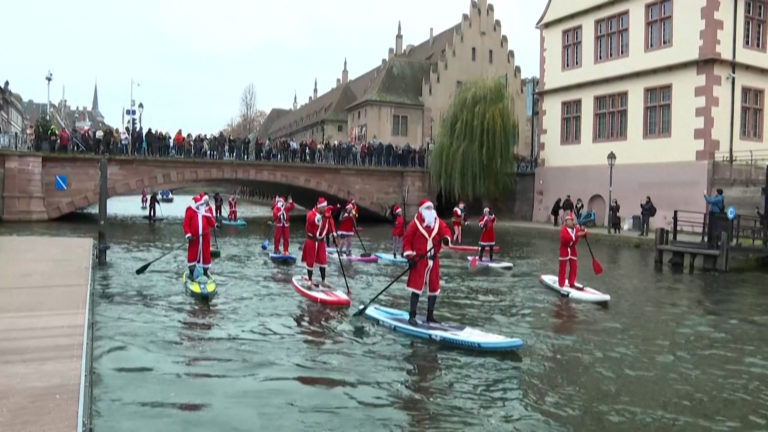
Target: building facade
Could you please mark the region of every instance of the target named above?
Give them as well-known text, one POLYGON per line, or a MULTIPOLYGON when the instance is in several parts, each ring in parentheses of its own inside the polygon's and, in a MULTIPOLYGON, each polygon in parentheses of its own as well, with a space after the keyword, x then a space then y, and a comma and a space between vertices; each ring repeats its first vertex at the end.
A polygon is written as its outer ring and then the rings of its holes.
POLYGON ((26 119, 23 102, 20 96, 12 92, 8 81, 6 80, 0 90, 0 134, 4 135, 0 139, 0 147, 12 147, 19 144, 25 138, 26 130, 26 119))
POLYGON ((321 96, 317 96, 317 85, 307 104, 288 110, 273 110, 271 122, 258 133, 264 138, 325 141, 383 142, 403 146, 407 144, 414 148, 421 148, 438 133, 441 120, 458 88, 465 82, 477 79, 499 79, 506 83, 513 107, 513 114, 519 126, 518 153, 524 156, 530 154, 530 142, 526 137, 525 99, 520 70, 515 63, 514 52, 510 49, 507 37, 501 33, 501 22, 494 18, 494 7, 485 0, 471 1, 469 13, 463 15, 460 22, 436 35, 431 31, 428 39, 416 45, 403 46, 403 33, 399 24, 394 48, 390 48, 386 59, 378 66, 349 81, 346 59, 342 74, 335 87, 321 96))
POLYGON ((622 207, 622 219, 638 214, 641 200, 650 195, 659 213, 650 221, 652 226, 671 226, 673 209, 703 211, 706 207, 702 195, 710 185, 709 163, 713 158, 736 157, 750 150, 766 150, 764 100, 768 79, 768 55, 766 51, 768 0, 584 0, 578 1, 550 0, 537 26, 540 30, 539 133, 539 163, 536 172, 534 220, 545 221, 555 200, 569 193, 574 200, 578 197, 596 211, 598 223, 606 222, 610 176, 607 156, 612 150, 618 158, 613 171, 612 195, 622 207))

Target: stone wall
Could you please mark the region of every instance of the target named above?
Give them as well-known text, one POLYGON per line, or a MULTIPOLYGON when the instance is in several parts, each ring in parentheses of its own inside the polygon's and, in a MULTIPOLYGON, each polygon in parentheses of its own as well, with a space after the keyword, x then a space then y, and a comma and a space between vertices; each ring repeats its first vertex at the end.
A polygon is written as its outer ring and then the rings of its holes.
POLYGON ((733 205, 739 215, 756 216, 755 207, 759 207, 762 212, 764 204, 764 196, 762 196, 762 189, 766 184, 766 161, 757 161, 751 164, 745 164, 721 162, 713 162, 711 178, 711 194, 718 188, 723 188, 726 207, 733 205))

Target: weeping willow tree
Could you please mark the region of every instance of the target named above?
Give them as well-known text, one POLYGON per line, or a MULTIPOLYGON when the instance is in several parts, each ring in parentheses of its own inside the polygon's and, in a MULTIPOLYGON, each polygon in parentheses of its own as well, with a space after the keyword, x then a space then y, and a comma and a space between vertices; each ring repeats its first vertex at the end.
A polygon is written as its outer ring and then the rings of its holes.
POLYGON ((443 192, 444 197, 471 199, 498 200, 514 188, 515 176, 515 162, 514 151, 518 138, 518 125, 512 114, 511 99, 503 82, 486 80, 465 83, 457 93, 441 123, 440 129, 436 139, 431 173, 433 180, 443 192))

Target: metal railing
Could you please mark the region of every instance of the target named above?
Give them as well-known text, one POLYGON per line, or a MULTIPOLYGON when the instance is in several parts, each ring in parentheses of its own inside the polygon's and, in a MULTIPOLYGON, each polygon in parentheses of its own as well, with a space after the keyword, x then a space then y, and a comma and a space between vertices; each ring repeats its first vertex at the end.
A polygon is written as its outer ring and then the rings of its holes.
POLYGON ((8 133, 0 133, 0 149, 21 150, 28 150, 27 142, 27 138, 25 134, 8 133))
POLYGON ((763 246, 768 245, 768 227, 766 227, 766 223, 765 216, 761 217, 755 216, 737 215, 732 222, 732 236, 735 241, 735 246, 739 247, 744 246, 741 240, 751 241, 751 245, 755 246, 756 242, 761 242, 763 246))
MULTIPOLYGON (((718 229, 728 233, 729 242, 735 246, 740 247, 744 246, 743 241, 751 241, 751 245, 754 246, 758 243, 762 243, 764 247, 768 244, 768 229, 764 215, 761 220, 759 216, 737 215, 733 219, 727 221, 727 225, 723 227, 725 220, 718 222, 719 226, 724 229, 718 229)), ((686 227, 690 227, 692 232, 700 235, 700 243, 708 242, 708 236, 710 221, 710 213, 681 210, 674 210, 673 217, 672 238, 673 242, 678 240, 678 233, 687 232, 681 228, 686 227)), ((723 215, 719 219, 727 217, 723 215)), ((714 226, 717 229, 718 225, 714 226)))
POLYGON ((700 233, 702 243, 706 240, 707 224, 707 213, 683 210, 674 210, 673 215, 673 223, 672 236, 673 241, 677 241, 678 232, 683 232, 682 227, 690 227, 692 233, 700 233))
MULTIPOLYGON (((737 164, 756 165, 762 165, 768 162, 768 149, 760 149, 758 150, 750 150, 736 151, 732 152, 733 158, 732 163, 737 164)), ((723 162, 727 163, 731 162, 731 153, 727 151, 719 151, 714 153, 714 160, 718 162, 723 162)))

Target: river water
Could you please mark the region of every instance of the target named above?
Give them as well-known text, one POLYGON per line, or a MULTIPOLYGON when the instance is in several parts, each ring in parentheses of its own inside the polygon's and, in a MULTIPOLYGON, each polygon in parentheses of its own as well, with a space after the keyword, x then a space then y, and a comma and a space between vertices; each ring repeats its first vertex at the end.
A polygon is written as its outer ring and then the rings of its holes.
MULTIPOLYGON (((360 318, 350 319, 352 309, 336 309, 309 303, 291 289, 291 276, 304 273, 301 266, 285 267, 272 264, 259 247, 270 230, 263 217, 270 209, 241 204, 241 215, 250 220, 247 228, 224 227, 217 236, 223 257, 213 262, 220 295, 208 306, 184 296, 180 279, 186 255, 181 251, 156 263, 142 277, 134 274, 135 269, 183 241, 179 218, 190 197, 178 196, 174 205, 163 205, 167 220, 152 225, 138 217, 138 196, 110 199, 109 266, 97 269, 93 299, 95 308, 93 408, 95 431, 420 430, 768 430, 768 294, 763 273, 690 274, 654 271, 651 250, 596 241, 592 245, 606 272, 594 277, 587 259, 582 257, 580 279, 613 295, 609 308, 568 302, 538 284, 538 274, 556 272, 556 234, 512 229, 496 231, 502 249, 496 258, 515 262, 514 272, 469 272, 464 255, 442 254, 442 290, 436 314, 438 318, 524 339, 525 347, 515 354, 478 354, 411 339, 360 318)), ((356 307, 369 299, 402 270, 392 264, 345 264, 356 307)), ((76 218, 53 223, 0 225, 0 234, 96 236, 93 219, 76 218)), ((369 251, 388 251, 390 227, 366 226, 362 234, 369 251)), ((380 304, 406 309, 408 296, 401 281, 380 298, 380 304)), ((329 282, 343 287, 338 262, 329 261, 329 282)), ((300 223, 293 224, 291 251, 296 254, 302 232, 300 223)), ((475 241, 479 233, 471 230, 465 236, 475 241)))

